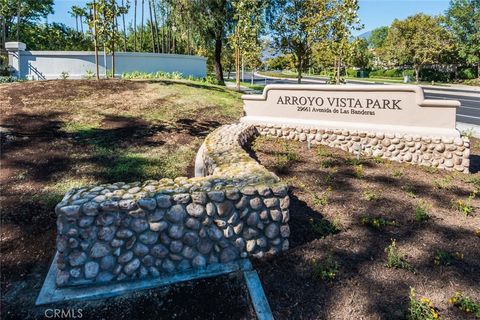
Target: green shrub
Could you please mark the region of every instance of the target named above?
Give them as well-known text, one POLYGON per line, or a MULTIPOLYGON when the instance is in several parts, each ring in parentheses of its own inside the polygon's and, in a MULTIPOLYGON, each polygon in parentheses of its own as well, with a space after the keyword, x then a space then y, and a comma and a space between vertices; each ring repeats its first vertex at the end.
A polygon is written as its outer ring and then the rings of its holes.
POLYGON ((476 72, 473 68, 464 68, 466 69, 461 69, 458 73, 458 77, 461 79, 467 80, 474 79, 477 77, 476 72))
POLYGON ((430 217, 428 213, 430 206, 426 203, 423 201, 421 201, 416 205, 415 210, 415 220, 418 222, 422 222, 428 220, 430 217))
POLYGON ((353 69, 350 69, 350 68, 346 70, 347 76, 350 77, 357 77, 358 73, 358 71, 353 69))
POLYGON ((321 238, 325 238, 326 236, 339 233, 341 229, 340 225, 335 221, 331 222, 325 219, 318 220, 316 221, 310 218, 309 222, 311 226, 313 231, 321 238))
POLYGON ((436 251, 434 258, 434 265, 438 266, 442 265, 446 266, 451 265, 451 263, 455 260, 461 261, 464 259, 464 255, 462 252, 458 252, 452 253, 441 249, 436 251))
POLYGON ((312 260, 313 273, 316 279, 331 281, 334 280, 337 275, 339 271, 340 267, 339 263, 333 259, 333 258, 330 254, 321 260, 313 259, 312 260))
POLYGON ((360 221, 362 224, 366 226, 377 230, 381 230, 383 227, 388 226, 394 226, 396 221, 392 220, 387 220, 382 217, 376 217, 368 215, 366 215, 360 217, 360 221))
POLYGON ((10 83, 19 81, 17 77, 11 76, 0 76, 0 84, 3 83, 10 83))

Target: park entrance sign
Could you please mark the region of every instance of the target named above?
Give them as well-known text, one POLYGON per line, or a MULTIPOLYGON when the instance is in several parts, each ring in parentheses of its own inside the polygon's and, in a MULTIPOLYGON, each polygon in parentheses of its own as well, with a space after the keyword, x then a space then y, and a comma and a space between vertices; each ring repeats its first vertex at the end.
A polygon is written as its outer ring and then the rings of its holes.
POLYGON ((455 127, 456 109, 461 104, 457 101, 443 100, 425 100, 421 86, 388 86, 384 85, 340 86, 308 85, 270 85, 265 88, 262 95, 243 95, 245 116, 240 120, 245 123, 255 124, 261 133, 337 147, 353 152, 362 151, 365 155, 387 158, 397 161, 428 165, 442 168, 468 172, 469 160, 469 142, 467 138, 462 138, 455 127))

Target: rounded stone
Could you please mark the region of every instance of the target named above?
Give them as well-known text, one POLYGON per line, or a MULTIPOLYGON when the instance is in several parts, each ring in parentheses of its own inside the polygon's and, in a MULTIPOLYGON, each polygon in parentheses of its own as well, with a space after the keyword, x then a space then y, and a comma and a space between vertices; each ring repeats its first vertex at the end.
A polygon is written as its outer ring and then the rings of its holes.
POLYGON ((82 211, 85 215, 90 216, 94 216, 98 215, 99 211, 98 213, 99 204, 95 202, 87 202, 82 205, 82 211))
POLYGON ((141 261, 143 262, 141 263, 147 267, 153 266, 155 261, 155 259, 154 257, 150 255, 147 255, 143 257, 141 261))
POLYGON ((85 263, 85 278, 89 279, 93 278, 97 276, 99 272, 99 264, 96 262, 92 261, 85 263))
POLYGON ((130 226, 134 232, 140 233, 148 229, 149 227, 149 225, 146 219, 138 218, 134 218, 136 219, 133 219, 130 226))
POLYGON ((223 250, 222 251, 220 255, 220 260, 223 264, 224 263, 230 262, 236 259, 238 255, 238 253, 236 249, 232 247, 228 247, 223 250))
POLYGON ((224 231, 224 236, 225 238, 229 238, 233 236, 234 235, 234 231, 232 226, 228 226, 224 231))
POLYGON ((175 253, 179 253, 181 252, 183 247, 183 243, 180 241, 175 240, 170 243, 170 247, 169 247, 171 252, 175 253))
POLYGON ((143 198, 138 201, 138 206, 143 209, 146 210, 152 211, 153 210, 156 208, 157 204, 156 200, 152 198, 143 198))
POLYGON ((254 210, 258 210, 262 208, 263 204, 260 198, 259 197, 255 197, 250 200, 250 207, 254 210))
POLYGON ((162 263, 162 269, 168 273, 173 273, 171 272, 175 271, 175 265, 171 260, 167 259, 162 263))
POLYGON ((250 213, 247 219, 247 224, 251 226, 253 226, 257 225, 259 221, 259 217, 258 213, 254 211, 250 213))
POLYGON ((78 216, 81 206, 79 205, 68 205, 70 206, 66 206, 58 208, 57 210, 59 214, 62 214, 68 217, 73 217, 78 216))
POLYGON ((197 219, 193 218, 188 218, 185 224, 186 227, 192 229, 192 230, 196 230, 200 229, 201 225, 199 221, 197 219))
POLYGON ((191 259, 195 257, 196 253, 192 248, 188 246, 184 246, 184 247, 181 254, 182 254, 182 256, 188 259, 191 259))
POLYGON ((68 256, 69 264, 73 267, 79 266, 84 264, 85 263, 87 259, 87 255, 83 252, 75 250, 68 256))
POLYGON ((230 214, 231 210, 233 209, 230 201, 225 201, 221 203, 218 203, 217 206, 217 211, 219 216, 224 216, 230 214))
POLYGON ((123 264, 129 261, 133 258, 133 253, 132 251, 128 251, 122 254, 118 257, 118 262, 123 264))
POLYGON ((134 246, 133 251, 136 256, 144 256, 149 253, 149 248, 145 245, 141 243, 138 243, 134 246))
POLYGON ((151 244, 155 243, 158 239, 158 233, 150 231, 146 231, 139 236, 139 240, 145 244, 151 244))
POLYGON ((157 206, 160 208, 167 208, 171 206, 171 197, 167 195, 158 195, 156 198, 157 206))
POLYGON ((167 256, 168 254, 168 250, 165 246, 161 244, 156 244, 158 245, 153 246, 151 250, 151 254, 157 258, 163 258, 167 256))
POLYGON ((252 252, 255 250, 256 246, 256 240, 252 239, 254 240, 248 240, 246 243, 246 248, 247 252, 251 253, 252 252))
POLYGON ((215 202, 223 202, 225 198, 225 196, 224 192, 220 191, 210 191, 212 192, 208 192, 208 196, 210 199, 211 200, 215 202))
POLYGON ((290 229, 288 225, 284 225, 280 227, 280 233, 283 238, 286 238, 290 236, 290 229))
POLYGON ((256 244, 260 247, 263 248, 267 247, 268 243, 268 241, 265 237, 261 237, 256 240, 256 244))
POLYGON ((84 217, 80 219, 78 223, 78 226, 84 228, 82 227, 87 227, 93 224, 93 223, 95 219, 94 217, 84 217))
POLYGON ((191 195, 192 200, 194 203, 201 204, 206 204, 207 202, 207 194, 204 192, 193 192, 191 195))
POLYGON ((168 227, 168 223, 164 221, 159 221, 161 222, 150 222, 149 224, 150 230, 156 232, 160 232, 166 230, 168 227))
POLYGON ((124 272, 128 275, 130 275, 137 270, 140 266, 140 260, 136 258, 137 259, 135 259, 127 264, 124 268, 124 272))
POLYGON ((440 143, 435 146, 435 150, 438 152, 444 152, 445 150, 445 145, 442 143, 440 143))
POLYGON ((204 239, 202 239, 197 246, 198 251, 201 253, 206 255, 206 254, 210 253, 213 247, 213 245, 211 241, 204 239))
POLYGON ((116 230, 114 226, 106 226, 108 227, 103 227, 99 230, 98 235, 98 239, 105 241, 110 241, 114 238, 115 234, 115 230, 116 230))
POLYGON ((187 211, 187 212, 190 216, 195 217, 197 218, 202 216, 205 212, 205 210, 203 206, 199 204, 195 203, 191 203, 186 207, 187 211))
POLYGON ((70 269, 70 275, 75 278, 77 278, 81 276, 81 269, 79 268, 74 268, 70 269))
POLYGON ((277 224, 276 223, 272 223, 268 225, 265 230, 265 235, 270 239, 272 239, 279 235, 279 228, 277 224))
POLYGON ((279 205, 279 201, 278 198, 265 198, 263 202, 267 208, 271 208, 275 207, 279 205))
POLYGON ((173 225, 169 228, 168 233, 168 234, 171 238, 176 239, 180 239, 182 238, 184 233, 184 229, 182 226, 178 225, 173 225))
POLYGON ((116 236, 119 238, 129 238, 133 236, 133 232, 127 229, 122 229, 120 230, 116 233, 116 236))
POLYGON ((270 215, 273 221, 278 221, 276 222, 282 221, 282 215, 281 211, 277 210, 270 210, 270 215))
POLYGON ((110 249, 108 245, 103 243, 96 242, 93 246, 90 251, 90 257, 95 258, 100 258, 105 256, 109 254, 110 253, 110 249))
POLYGON ((57 272, 55 281, 56 281, 57 286, 64 286, 67 284, 70 277, 70 276, 69 272, 60 270, 60 271, 57 272))
POLYGON ((114 268, 116 261, 115 257, 111 255, 110 255, 103 257, 100 261, 100 266, 102 270, 111 270, 114 268))
POLYGON ((223 235, 223 232, 215 226, 213 225, 207 229, 207 232, 210 238, 213 240, 217 241, 221 239, 223 235))
POLYGON ((212 203, 207 203, 206 207, 206 211, 208 216, 214 216, 216 213, 216 208, 214 204, 212 203))
POLYGON ((177 205, 172 206, 168 211, 166 215, 166 219, 174 223, 177 223, 182 221, 186 215, 185 209, 184 209, 182 205, 177 204, 177 205))
POLYGON ((202 255, 197 255, 192 261, 192 267, 197 268, 201 268, 206 266, 207 262, 206 258, 202 255))
POLYGON ((190 246, 194 246, 199 242, 199 238, 197 234, 193 232, 188 232, 184 234, 183 241, 186 245, 190 246))

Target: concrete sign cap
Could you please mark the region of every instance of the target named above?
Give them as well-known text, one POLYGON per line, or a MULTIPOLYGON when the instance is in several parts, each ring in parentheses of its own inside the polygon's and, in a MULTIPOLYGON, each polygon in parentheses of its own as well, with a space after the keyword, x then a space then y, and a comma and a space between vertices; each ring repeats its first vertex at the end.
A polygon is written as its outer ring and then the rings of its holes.
POLYGON ((26 44, 21 42, 6 42, 5 45, 5 49, 8 51, 25 51, 26 49, 26 44))

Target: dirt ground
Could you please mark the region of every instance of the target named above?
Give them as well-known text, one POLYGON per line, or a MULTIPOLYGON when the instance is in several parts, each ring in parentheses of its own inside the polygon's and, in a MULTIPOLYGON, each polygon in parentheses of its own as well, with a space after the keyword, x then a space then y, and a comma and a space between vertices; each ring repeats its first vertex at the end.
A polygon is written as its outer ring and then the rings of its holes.
MULTIPOLYGON (((480 239, 475 233, 480 227, 479 201, 470 195, 480 186, 480 174, 455 174, 377 160, 355 162, 349 154, 325 147, 308 149, 300 143, 258 138, 251 147, 259 161, 291 184, 291 250, 276 256, 253 262, 258 271, 276 319, 402 319, 408 307, 409 286, 432 300, 443 319, 473 319, 469 315, 449 306, 446 301, 458 290, 480 302, 480 239), (391 242, 395 238, 398 249, 412 266, 412 270, 387 268, 385 249, 391 242), (333 280, 320 280, 315 271, 325 257, 331 257, 338 266, 333 280), (461 200, 475 210, 467 217, 452 208, 452 201, 461 200), (435 255, 438 249, 452 254, 446 264, 434 265, 435 255), (418 206, 424 207, 430 219, 419 223, 413 214, 418 206), (364 221, 382 217, 387 224, 381 228, 369 227, 364 221)), ((53 306, 35 308, 34 304, 53 256, 55 243, 55 215, 52 209, 67 189, 81 184, 152 179, 182 175, 192 176, 194 156, 203 138, 212 130, 241 116, 241 102, 239 95, 214 86, 188 83, 131 81, 43 81, 0 86, 1 134, 0 204, 1 208, 1 319, 44 319, 46 310, 53 306)), ((54 307, 82 311, 83 319, 253 319, 254 315, 243 280, 238 274, 182 284, 100 301, 61 304, 54 307)), ((480 164, 478 140, 472 140, 472 171, 477 172, 480 164)))
MULTIPOLYGON (((455 174, 376 159, 356 161, 352 155, 342 151, 322 146, 309 149, 304 144, 276 139, 259 138, 252 145, 260 162, 289 183, 291 200, 291 250, 264 261, 258 261, 256 265, 277 319, 404 319, 408 307, 410 287, 433 302, 442 319, 475 319, 472 315, 461 312, 447 303, 457 290, 480 302, 480 238, 477 233, 480 227, 479 199, 470 199, 470 206, 478 210, 467 216, 453 209, 451 201, 462 200, 468 202, 467 198, 479 187, 479 174, 455 174), (387 268, 385 248, 390 245, 392 238, 396 240, 398 250, 410 264, 411 270, 387 268), (327 256, 338 264, 338 272, 333 280, 321 280, 315 275, 315 261, 323 261, 327 256), (417 206, 424 208, 430 218, 418 222, 414 215, 417 206), (435 255, 439 249, 452 255, 435 265, 435 255), (388 221, 380 229, 364 221, 388 221)), ((477 161, 479 141, 474 138, 472 160, 477 161)))

